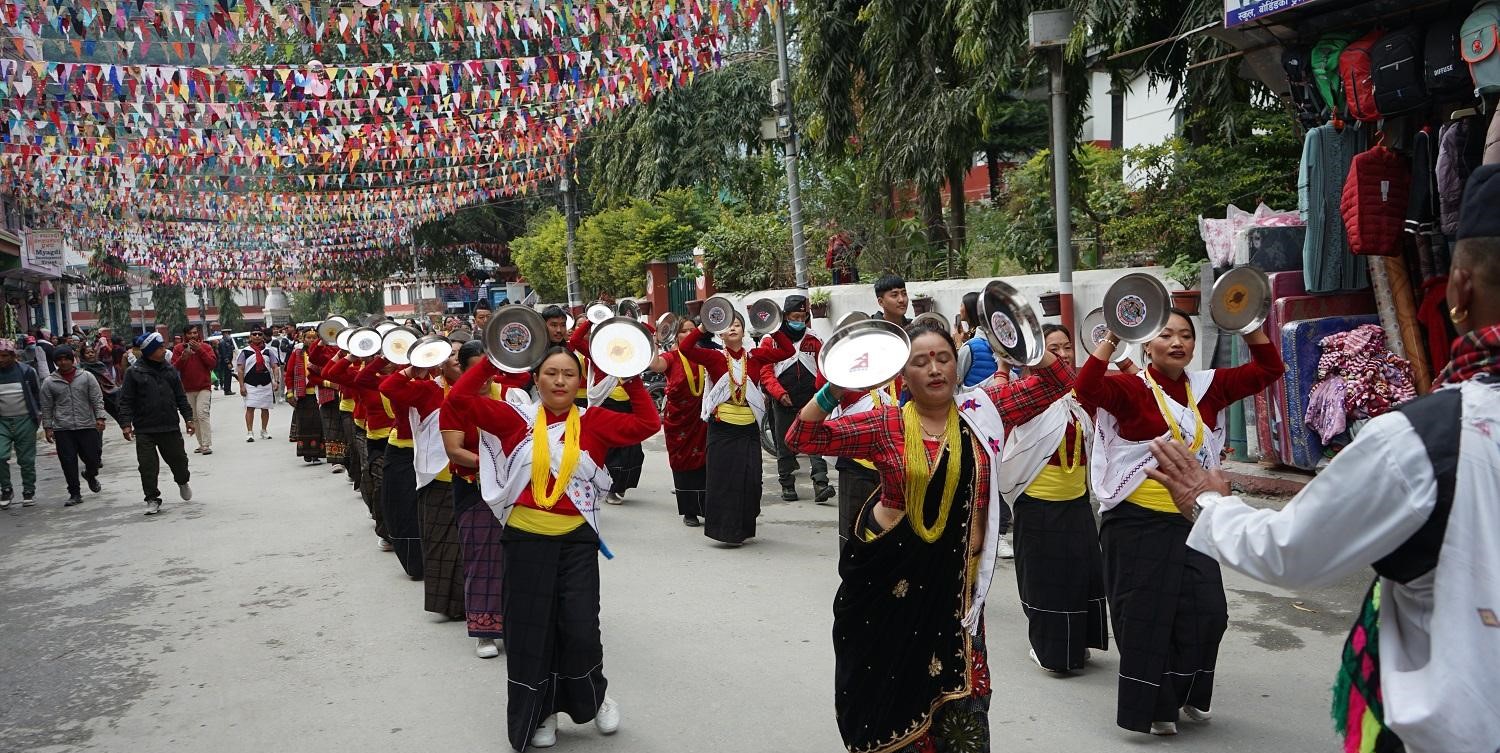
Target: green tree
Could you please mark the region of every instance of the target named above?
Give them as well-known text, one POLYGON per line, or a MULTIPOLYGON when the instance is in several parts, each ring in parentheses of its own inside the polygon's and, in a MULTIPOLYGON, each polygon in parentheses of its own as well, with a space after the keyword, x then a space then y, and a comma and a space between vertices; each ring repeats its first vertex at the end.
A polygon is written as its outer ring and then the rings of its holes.
POLYGON ((321 321, 328 315, 333 296, 318 290, 296 291, 290 294, 290 308, 293 321, 299 322, 306 321, 321 321))
POLYGON ((566 253, 566 221, 562 214, 554 208, 548 208, 532 217, 528 224, 526 233, 511 242, 512 259, 521 275, 543 301, 563 301, 567 300, 566 253))
POLYGON ((243 313, 234 297, 234 290, 229 288, 221 288, 214 291, 215 303, 218 309, 218 322, 223 329, 230 331, 243 331, 246 325, 243 313))
POLYGON ((180 285, 158 285, 153 285, 152 292, 153 306, 155 310, 155 323, 159 325, 165 325, 169 333, 177 335, 187 323, 185 289, 180 285))

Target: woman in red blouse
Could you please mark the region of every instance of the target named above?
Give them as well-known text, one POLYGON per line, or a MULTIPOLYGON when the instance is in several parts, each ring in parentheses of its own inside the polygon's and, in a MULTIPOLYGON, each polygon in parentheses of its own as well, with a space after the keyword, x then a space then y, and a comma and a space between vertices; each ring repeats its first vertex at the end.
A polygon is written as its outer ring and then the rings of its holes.
POLYGON ((679 342, 678 351, 693 363, 701 366, 708 372, 700 416, 707 422, 705 474, 705 536, 736 548, 756 535, 756 521, 760 512, 763 477, 759 428, 765 410, 764 397, 755 378, 764 363, 778 361, 793 354, 792 344, 780 331, 773 336, 775 347, 758 346, 748 350, 744 347, 744 320, 737 312, 730 326, 719 334, 724 344, 722 349, 703 345, 706 333, 701 326, 690 331, 679 342))
POLYGON ((908 328, 912 348, 901 378, 912 399, 904 406, 886 405, 862 413, 826 420, 842 391, 827 385, 802 410, 786 438, 795 451, 863 458, 873 462, 882 479, 881 499, 858 510, 853 535, 840 556, 841 585, 834 606, 837 717, 845 746, 851 751, 915 753, 919 751, 988 751, 989 684, 981 616, 996 560, 999 502, 994 473, 1009 425, 1028 421, 1068 391, 1069 367, 1047 353, 1031 378, 964 392, 957 374, 956 348, 947 329, 919 323, 908 328))
POLYGON ((465 414, 491 438, 481 438, 480 459, 484 497, 503 524, 504 638, 507 656, 509 741, 516 751, 556 744, 556 714, 566 712, 577 724, 594 720, 601 733, 612 734, 619 726, 619 707, 607 696, 599 622, 599 551, 610 557, 598 531, 598 508, 611 483, 603 464, 609 448, 644 442, 661 427, 654 401, 637 377, 622 382, 633 408, 629 415, 601 409, 580 409, 573 403, 583 376, 578 358, 564 348, 551 348, 531 374, 541 403, 524 407, 490 399, 483 386, 499 372, 487 359, 467 370, 449 394, 448 405, 465 414))
POLYGON ((327 444, 320 403, 332 401, 332 391, 320 389, 322 369, 333 349, 323 346, 314 328, 302 332, 300 347, 294 348, 289 355, 285 372, 286 400, 294 408, 288 438, 295 444, 297 453, 307 464, 320 463, 325 456, 327 444))
MULTIPOLYGON (((690 361, 679 347, 658 355, 651 364, 651 370, 667 375, 666 404, 663 421, 666 448, 673 479, 678 512, 686 526, 697 527, 702 525, 698 518, 704 514, 705 474, 705 453, 707 438, 707 425, 701 417, 702 395, 706 388, 707 374, 705 368, 690 361)), ((682 343, 697 326, 698 321, 690 316, 679 319, 676 341, 682 343)))
POLYGON ((1197 333, 1189 315, 1174 309, 1158 336, 1144 345, 1148 367, 1138 375, 1106 374, 1106 366, 1120 340, 1112 333, 1099 345, 1077 375, 1076 392, 1083 404, 1097 406, 1090 464, 1090 483, 1102 510, 1100 536, 1111 617, 1120 657, 1117 724, 1124 729, 1163 735, 1175 734, 1179 713, 1197 722, 1209 718, 1218 646, 1227 627, 1227 606, 1219 566, 1214 560, 1185 546, 1192 523, 1181 515, 1163 486, 1145 477, 1145 469, 1156 466, 1148 445, 1154 439, 1167 436, 1188 446, 1204 468, 1218 468, 1224 448, 1224 409, 1272 385, 1284 372, 1282 360, 1266 335, 1258 330, 1246 336, 1253 362, 1237 367, 1192 372, 1197 333))

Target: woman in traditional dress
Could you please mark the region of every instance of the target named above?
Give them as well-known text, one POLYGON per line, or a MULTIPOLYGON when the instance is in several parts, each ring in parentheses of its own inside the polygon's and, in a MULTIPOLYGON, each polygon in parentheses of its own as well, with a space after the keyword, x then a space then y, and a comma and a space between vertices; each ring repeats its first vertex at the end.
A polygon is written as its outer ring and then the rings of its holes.
MULTIPOLYGON (((463 598, 468 635, 476 640, 476 656, 482 659, 495 658, 500 652, 496 642, 503 640, 503 525, 481 498, 478 479, 479 465, 479 438, 477 426, 471 414, 453 404, 451 390, 440 411, 439 424, 452 478, 452 502, 463 566, 463 598)), ((483 343, 478 339, 465 342, 458 350, 458 364, 465 372, 485 358, 483 343)), ((503 387, 492 378, 480 386, 480 391, 497 400, 503 399, 503 387)))
POLYGON ((381 355, 374 355, 356 378, 355 385, 365 389, 372 397, 367 418, 371 449, 372 481, 378 484, 374 501, 381 511, 387 540, 396 554, 404 572, 415 581, 423 578, 420 514, 418 510, 416 479, 414 467, 414 443, 409 422, 404 419, 410 406, 396 403, 382 388, 384 378, 398 369, 398 365, 390 362, 381 355), (374 457, 377 443, 380 447, 380 457, 374 457))
POLYGON ((422 559, 421 571, 424 584, 424 610, 457 620, 465 617, 463 592, 462 557, 454 514, 452 480, 446 452, 439 428, 440 409, 449 388, 460 376, 456 343, 449 358, 439 366, 428 369, 411 366, 388 375, 381 383, 381 390, 398 410, 397 425, 406 424, 413 439, 413 470, 419 521, 419 536, 422 559))
MULTIPOLYGON (((666 375, 666 401, 663 423, 668 462, 672 472, 678 513, 687 527, 701 527, 700 516, 704 516, 705 456, 707 425, 701 416, 701 405, 707 377, 705 368, 690 361, 679 347, 658 355, 651 364, 651 370, 666 375)), ((697 325, 696 318, 684 317, 678 321, 676 340, 680 344, 697 325)))
MULTIPOLYGON (((1028 622, 1031 660, 1046 671, 1063 672, 1079 669, 1090 659, 1090 648, 1108 649, 1102 558, 1088 489, 1085 445, 1093 427, 1090 413, 1071 394, 1063 396, 1030 422, 1014 427, 1007 441, 1001 473, 1001 495, 1014 506, 1015 567, 1020 601, 1028 622)), ((1065 327, 1049 324, 1043 327, 1045 347, 1055 358, 1069 365, 1075 357, 1070 334, 1065 327)))
POLYGON ((301 347, 294 348, 288 358, 285 379, 287 404, 294 406, 289 439, 296 445, 297 455, 310 464, 321 463, 326 449, 322 412, 319 404, 324 401, 332 402, 332 392, 320 389, 322 369, 329 359, 315 330, 307 329, 301 333, 301 347))
POLYGON ((565 349, 551 348, 531 374, 541 402, 523 407, 490 399, 483 385, 499 371, 487 359, 466 371, 449 395, 449 405, 466 413, 500 445, 481 441, 482 494, 504 526, 504 618, 508 676, 507 709, 509 740, 515 750, 524 751, 528 745, 547 748, 556 743, 557 713, 567 713, 576 724, 593 720, 601 733, 612 734, 619 726, 619 707, 606 693, 599 619, 599 552, 610 556, 598 529, 598 506, 610 483, 602 464, 609 448, 643 442, 661 427, 657 408, 638 377, 622 381, 633 406, 630 414, 573 405, 583 371, 578 359, 565 349))
POLYGON ((1109 608, 1120 657, 1117 724, 1124 729, 1166 735, 1175 734, 1180 712, 1196 722, 1209 717, 1218 647, 1228 623, 1227 606, 1219 566, 1214 560, 1185 546, 1192 523, 1181 516, 1165 488, 1144 475, 1155 464, 1148 443, 1165 435, 1187 444, 1204 468, 1218 468, 1225 441, 1225 408, 1272 385, 1285 372, 1282 359, 1261 330, 1245 336, 1253 362, 1234 368, 1192 371, 1197 331, 1188 315, 1174 308, 1159 335, 1144 346, 1149 366, 1138 375, 1106 374, 1106 367, 1120 340, 1111 332, 1079 371, 1075 387, 1080 402, 1097 408, 1090 461, 1091 487, 1103 510, 1100 535, 1109 608))
POLYGON ((764 413, 764 397, 753 375, 758 374, 762 364, 790 357, 795 350, 784 333, 777 332, 774 337, 775 347, 758 346, 748 351, 744 347, 744 320, 737 312, 730 326, 719 334, 725 346, 721 349, 702 345, 704 330, 700 324, 679 341, 678 351, 690 361, 705 368, 710 386, 703 397, 700 415, 707 423, 705 477, 705 536, 735 548, 756 535, 756 523, 760 510, 763 478, 759 429, 764 413))
POLYGON ((834 605, 835 701, 840 731, 848 751, 863 753, 981 753, 989 750, 988 710, 990 691, 982 617, 984 603, 996 563, 998 496, 995 476, 1007 426, 1028 422, 1068 390, 1070 371, 1048 353, 1032 378, 976 390, 960 391, 955 345, 947 329, 917 323, 908 328, 912 348, 901 378, 912 399, 904 406, 888 405, 836 419, 825 419, 838 402, 839 389, 826 385, 793 422, 786 441, 797 451, 866 458, 873 461, 883 480, 881 499, 862 506, 840 563, 841 585, 834 605))

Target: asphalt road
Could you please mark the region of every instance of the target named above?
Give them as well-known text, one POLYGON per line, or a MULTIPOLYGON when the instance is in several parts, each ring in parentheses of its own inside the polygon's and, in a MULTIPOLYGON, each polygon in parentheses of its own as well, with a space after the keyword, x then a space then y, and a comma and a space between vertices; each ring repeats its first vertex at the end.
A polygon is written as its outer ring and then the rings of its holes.
MULTIPOLYGON (((192 458, 194 501, 176 502, 164 470, 165 505, 160 516, 144 517, 132 448, 111 425, 106 441, 105 491, 67 510, 54 454, 42 444, 40 505, 0 512, 0 751, 196 751, 200 752, 504 751, 504 659, 478 660, 460 622, 442 623, 422 611, 422 586, 404 577, 393 555, 380 552, 358 496, 325 465, 304 467, 285 438, 291 411, 281 404, 272 415, 273 441, 244 444, 239 397, 215 399, 216 453, 192 458)), ((832 709, 831 603, 836 586, 834 508, 776 501, 774 477, 768 480, 758 539, 738 551, 719 548, 677 519, 660 437, 649 442, 643 486, 601 517, 616 559, 603 563, 603 626, 610 691, 622 706, 623 729, 612 738, 564 721, 557 751, 673 752, 841 751, 832 709)), ((1042 673, 1029 662, 1012 569, 1005 564, 991 593, 987 625, 995 692, 991 715, 995 751, 1336 751, 1328 710, 1329 689, 1363 581, 1295 595, 1226 572, 1231 624, 1220 655, 1213 722, 1184 725, 1176 739, 1125 733, 1113 725, 1117 655, 1097 652, 1090 670, 1067 678, 1042 673)))

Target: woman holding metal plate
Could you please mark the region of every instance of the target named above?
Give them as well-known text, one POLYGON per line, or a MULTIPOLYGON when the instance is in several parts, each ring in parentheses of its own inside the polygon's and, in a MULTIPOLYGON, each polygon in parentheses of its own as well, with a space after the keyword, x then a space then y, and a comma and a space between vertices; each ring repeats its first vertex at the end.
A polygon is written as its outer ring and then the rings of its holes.
MULTIPOLYGON (((707 382, 707 373, 703 366, 694 363, 677 347, 657 355, 651 365, 651 369, 666 376, 666 401, 663 424, 667 456, 672 473, 678 513, 687 527, 699 527, 704 505, 707 426, 702 417, 702 398, 707 382)), ((683 317, 674 321, 661 321, 658 325, 673 326, 675 333, 659 333, 663 342, 682 343, 699 324, 693 317, 683 317)))
MULTIPOLYGON (((484 385, 501 371, 494 361, 482 361, 465 372, 448 396, 448 406, 469 416, 483 433, 479 454, 482 495, 503 525, 504 638, 508 662, 507 720, 509 742, 516 751, 556 744, 557 713, 567 713, 577 724, 593 720, 601 733, 610 734, 619 729, 619 707, 607 694, 601 640, 598 553, 611 557, 598 528, 599 505, 611 482, 602 465, 610 448, 640 443, 661 428, 656 406, 638 377, 622 380, 633 410, 629 414, 574 405, 575 394, 584 377, 578 358, 564 348, 547 347, 530 371, 540 403, 522 406, 490 400, 484 385)), ((501 340, 514 343, 515 352, 528 352, 532 343, 545 343, 546 326, 533 311, 534 325, 512 322, 529 330, 501 340)))
POLYGON ((1117 724, 1124 729, 1162 735, 1175 734, 1180 713, 1197 722, 1209 717, 1219 643, 1227 627, 1227 605, 1218 563, 1185 545, 1192 523, 1181 515, 1164 487, 1144 474, 1157 463, 1149 450, 1150 441, 1167 436, 1188 446, 1204 468, 1218 468, 1225 441, 1225 408, 1272 385, 1284 373, 1283 361, 1258 324, 1243 331, 1253 362, 1234 368, 1193 370, 1197 329, 1188 314, 1170 307, 1166 290, 1153 276, 1129 275, 1114 284, 1106 296, 1104 310, 1110 332, 1080 370, 1075 387, 1080 402, 1097 407, 1089 464, 1091 488, 1103 511, 1100 538, 1104 559, 1106 587, 1120 659, 1117 724), (1148 367, 1138 375, 1105 374, 1122 336, 1143 344, 1148 367))
POLYGON ((847 750, 865 752, 988 751, 990 684, 982 619, 984 603, 996 565, 999 457, 1009 427, 1029 421, 1068 390, 1071 374, 1065 365, 1037 347, 1035 377, 964 392, 957 371, 957 349, 947 328, 920 323, 903 331, 909 342, 906 358, 895 363, 911 399, 905 406, 889 405, 835 419, 827 418, 844 391, 831 382, 882 381, 892 374, 860 368, 903 344, 870 344, 849 364, 832 364, 838 334, 825 347, 824 374, 830 381, 803 410, 788 432, 787 442, 798 451, 871 459, 881 477, 881 497, 862 506, 840 560, 841 585, 834 604, 835 702, 840 731, 847 750))
MULTIPOLYGON (((1065 672, 1081 668, 1089 659, 1091 649, 1108 649, 1108 644, 1102 562, 1095 522, 1089 496, 1085 446, 1092 429, 1092 410, 1068 393, 1032 420, 1014 428, 1007 442, 1000 476, 1002 497, 1013 506, 1015 570, 1022 609, 1027 618, 1031 660, 1046 671, 1065 672)), ((1071 334, 1062 326, 1049 324, 1042 327, 1044 345, 1058 360, 1071 364, 1074 358, 1071 334)))
POLYGON ((708 387, 702 398, 701 418, 707 422, 705 489, 705 536, 736 548, 755 536, 763 482, 760 440, 758 434, 765 408, 764 398, 755 376, 763 365, 789 357, 795 352, 788 337, 779 331, 772 336, 776 347, 759 346, 746 350, 744 341, 745 321, 726 298, 716 297, 705 302, 701 310, 704 323, 679 339, 679 352, 690 361, 707 369, 708 387), (705 333, 716 332, 723 340, 723 349, 703 344, 705 333))

